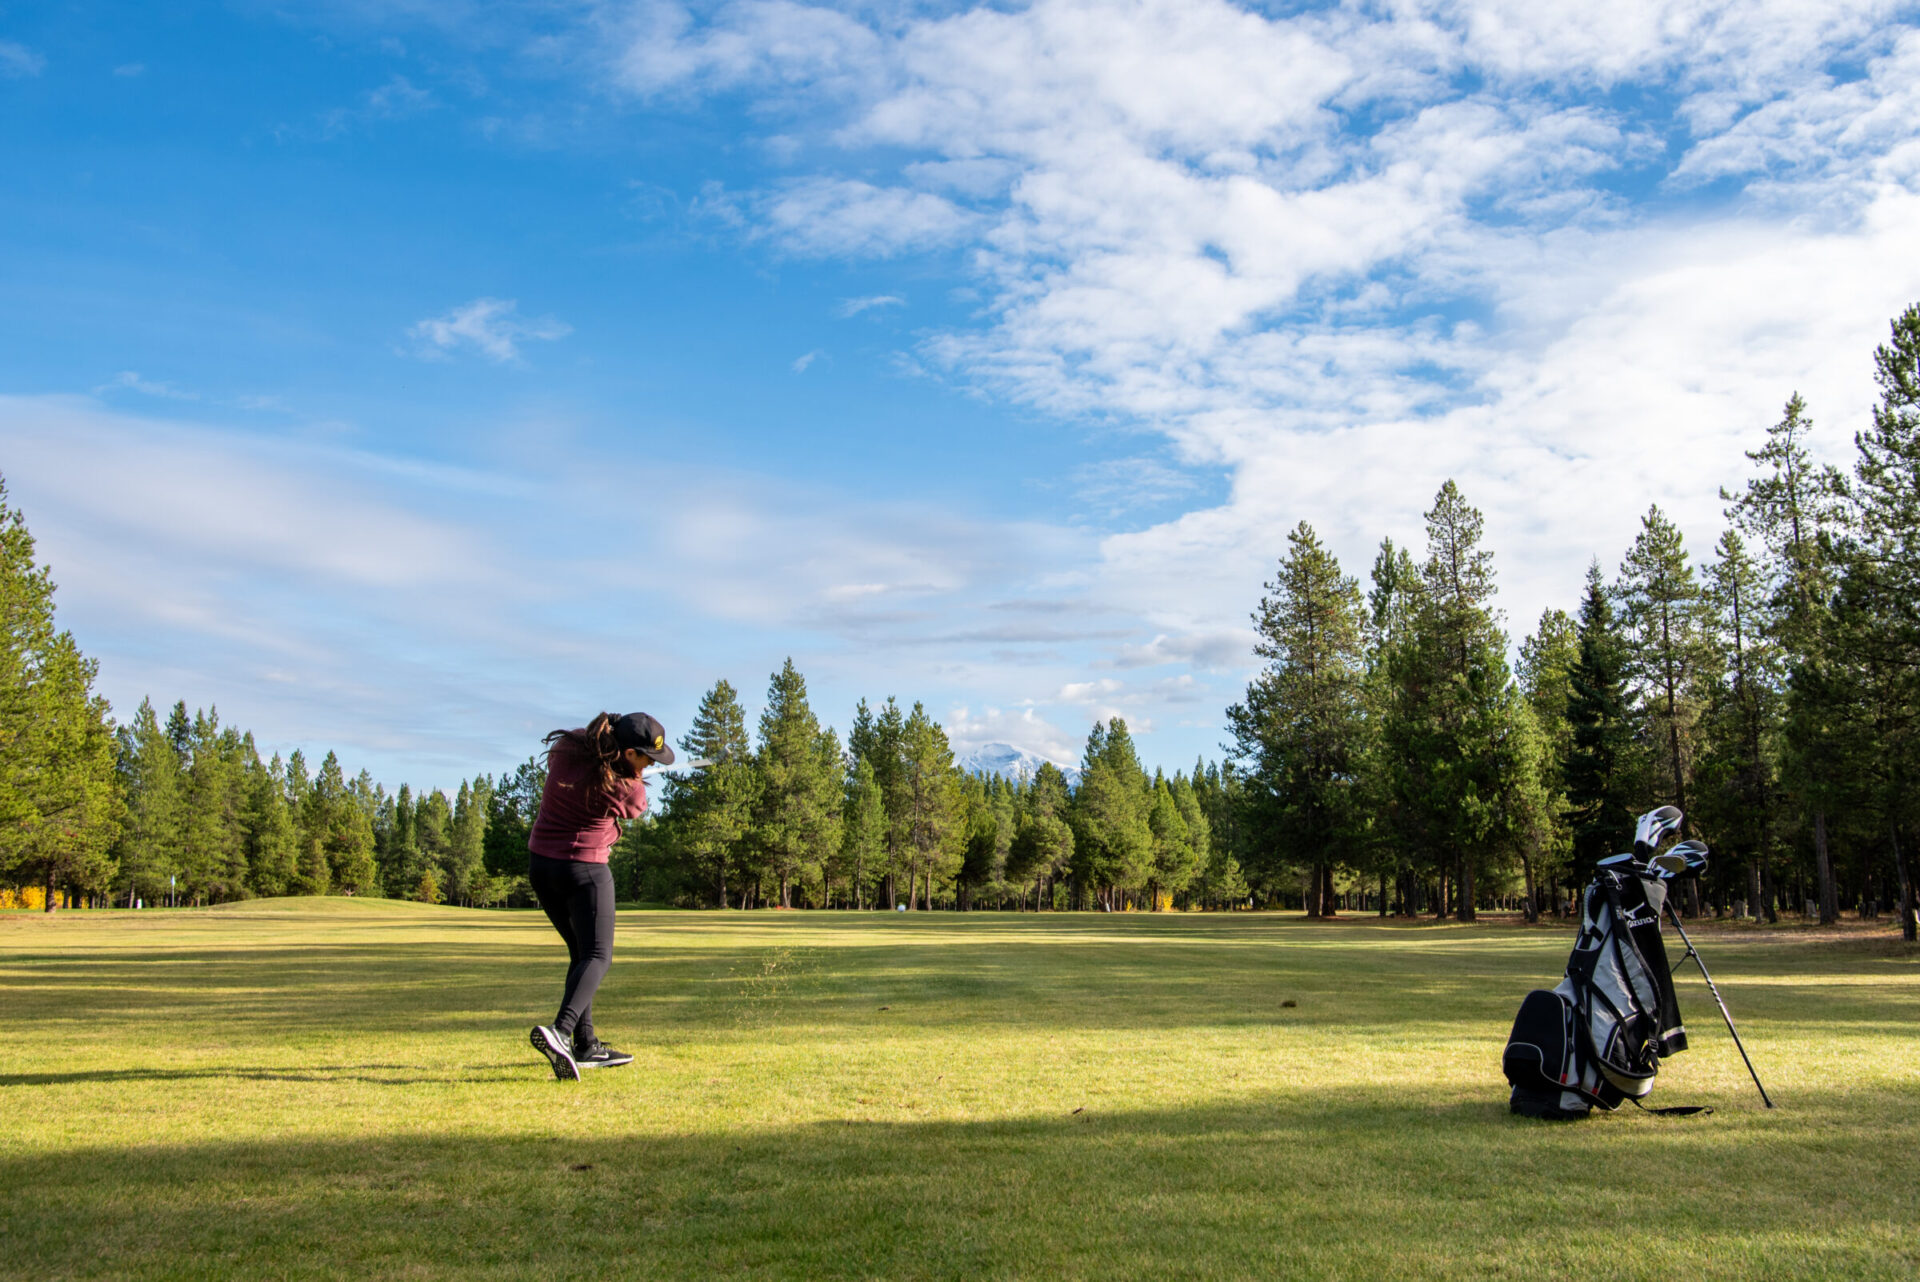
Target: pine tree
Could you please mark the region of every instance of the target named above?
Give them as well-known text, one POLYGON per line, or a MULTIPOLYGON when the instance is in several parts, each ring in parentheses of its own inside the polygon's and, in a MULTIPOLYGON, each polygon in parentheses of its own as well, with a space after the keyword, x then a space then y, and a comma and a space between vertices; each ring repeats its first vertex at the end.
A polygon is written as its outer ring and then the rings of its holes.
POLYGON ((1630 686, 1635 688, 1664 799, 1684 811, 1689 809, 1690 781, 1695 750, 1694 727, 1698 717, 1701 669, 1707 657, 1701 625, 1701 592, 1678 528, 1654 505, 1643 518, 1641 531, 1624 561, 1618 588, 1630 686))
POLYGON ((1634 822, 1640 772, 1627 696, 1625 647, 1597 561, 1590 566, 1577 626, 1578 656, 1569 670, 1567 713, 1569 736, 1561 772, 1565 782, 1575 870, 1582 873, 1602 858, 1627 848, 1634 822))
POLYGON ((962 911, 971 910, 976 896, 1004 877, 1000 820, 991 803, 989 780, 977 775, 959 778, 958 787, 961 798, 961 826, 965 834, 956 884, 957 906, 962 911))
POLYGON ((121 816, 115 776, 115 739, 105 700, 92 693, 98 665, 83 656, 70 634, 56 629, 51 573, 34 563, 34 542, 22 514, 9 505, 4 480, 0 477, 0 877, 17 885, 35 881, 44 888, 46 910, 53 910, 58 886, 89 894, 106 890, 114 873, 108 852, 117 834, 121 816))
POLYGON ((711 761, 710 767, 670 777, 667 787, 669 842, 702 885, 712 885, 718 907, 728 907, 728 875, 735 868, 758 801, 760 784, 737 693, 723 678, 705 694, 680 747, 690 759, 711 761))
MULTIPOLYGON (((1367 870, 1393 882, 1399 911, 1411 914, 1417 910, 1418 868, 1434 857, 1433 842, 1423 825, 1423 814, 1409 803, 1422 792, 1426 764, 1399 755, 1410 726, 1404 715, 1411 710, 1401 679, 1417 657, 1417 622, 1424 608, 1425 587, 1410 553, 1384 538, 1372 566, 1368 603, 1363 701, 1366 731, 1360 743, 1361 755, 1354 772, 1355 810, 1364 819, 1359 830, 1367 870)), ((1234 783, 1230 761, 1222 779, 1234 783)))
MULTIPOLYGON (((341 894, 362 894, 372 889, 375 882, 371 821, 351 795, 336 754, 329 751, 308 794, 306 830, 309 842, 316 842, 328 889, 341 894)), ((302 867, 303 878, 318 882, 319 868, 302 867)), ((446 799, 436 792, 428 795, 439 799, 442 810, 446 799)))
POLYGON ((447 854, 444 865, 447 874, 446 893, 449 900, 472 907, 478 897, 485 898, 484 840, 490 797, 489 782, 482 776, 470 782, 462 781, 455 798, 447 854))
POLYGON ((297 872, 297 834, 285 800, 284 765, 276 752, 270 764, 263 766, 255 756, 247 772, 248 800, 245 821, 249 889, 259 896, 281 896, 292 892, 297 872))
POLYGON ((1333 865, 1354 863, 1359 847, 1352 785, 1365 733, 1363 638, 1364 617, 1358 588, 1304 520, 1288 535, 1289 550, 1253 617, 1259 636, 1254 652, 1268 663, 1249 686, 1245 701, 1227 710, 1238 756, 1249 763, 1248 784, 1257 799, 1255 811, 1277 858, 1303 861, 1309 868, 1307 910, 1311 918, 1331 914, 1333 865))
POLYGON ((1539 900, 1538 874, 1546 875, 1556 883, 1554 898, 1556 913, 1558 906, 1557 879, 1571 873, 1572 832, 1568 814, 1566 764, 1572 752, 1572 725, 1569 715, 1572 693, 1572 671, 1579 659, 1579 637, 1575 621, 1561 609, 1545 609, 1535 632, 1522 643, 1518 677, 1541 739, 1541 785, 1545 799, 1544 824, 1539 852, 1530 852, 1523 867, 1526 883, 1525 918, 1537 921, 1539 900))
POLYGON ((867 893, 884 860, 887 818, 883 799, 872 762, 857 755, 848 774, 842 814, 842 838, 840 860, 856 909, 865 908, 867 893))
POLYGON ((1808 445, 1814 426, 1797 391, 1788 399, 1781 420, 1769 428, 1764 446, 1746 454, 1760 469, 1738 496, 1722 490, 1730 518, 1768 550, 1767 576, 1771 581, 1771 632, 1788 673, 1781 778, 1810 822, 1821 918, 1830 923, 1837 915, 1837 899, 1827 841, 1827 815, 1843 798, 1848 780, 1835 766, 1851 747, 1848 731, 1855 692, 1839 651, 1832 611, 1842 559, 1835 554, 1847 486, 1834 468, 1814 465, 1808 445))
MULTIPOLYGON (((1920 710, 1920 623, 1913 606, 1920 597, 1920 305, 1914 305, 1892 321, 1890 341, 1874 351, 1875 379, 1882 395, 1869 428, 1856 436, 1856 461, 1849 493, 1853 529, 1846 560, 1854 608, 1847 613, 1842 641, 1862 670, 1865 702, 1878 709, 1880 803, 1901 889, 1900 918, 1905 939, 1916 939, 1915 876, 1899 841, 1900 830, 1912 822, 1911 783, 1920 765, 1920 736, 1916 732, 1916 710, 1920 710)), ((1821 842, 1822 920, 1833 917, 1831 878, 1821 842)))
POLYGON ((907 861, 909 906, 914 906, 917 884, 923 906, 930 910, 936 891, 944 888, 958 874, 965 841, 958 772, 954 769, 950 745, 943 729, 929 717, 918 701, 902 725, 900 734, 899 783, 901 814, 899 849, 907 861))
POLYGON ((1481 547, 1483 518, 1448 480, 1427 515, 1428 553, 1421 570, 1421 588, 1407 640, 1389 650, 1387 672, 1397 689, 1383 721, 1382 747, 1389 761, 1396 804, 1408 817, 1405 826, 1438 856, 1440 872, 1456 881, 1455 914, 1462 921, 1475 920, 1478 878, 1495 859, 1538 841, 1544 800, 1540 787, 1539 735, 1505 661, 1506 639, 1491 601, 1495 590, 1491 553, 1481 547))
POLYGON ((1744 859, 1747 883, 1743 893, 1754 915, 1778 919, 1771 902, 1771 859, 1777 787, 1777 746, 1780 727, 1780 688, 1784 677, 1772 636, 1764 577, 1735 529, 1727 529, 1717 544, 1717 560, 1708 567, 1703 598, 1714 680, 1703 717, 1697 809, 1705 827, 1713 829, 1715 849, 1744 859))
POLYGON ((1080 782, 1074 793, 1070 817, 1074 838, 1075 907, 1090 889, 1110 911, 1122 906, 1124 894, 1144 888, 1152 865, 1153 845, 1150 818, 1151 795, 1124 720, 1116 717, 1106 724, 1096 723, 1090 731, 1084 755, 1080 782))
POLYGON ((504 771, 490 793, 486 830, 483 839, 483 860, 488 873, 495 878, 525 878, 528 866, 528 838, 544 787, 546 771, 542 759, 530 757, 509 774, 504 771))
POLYGON ((118 868, 117 886, 125 893, 128 907, 136 902, 158 903, 178 871, 175 858, 180 845, 183 785, 181 763, 149 700, 143 700, 131 724, 117 732, 117 770, 127 807, 125 826, 113 850, 118 868))
POLYGON ((244 815, 244 778, 235 735, 221 732, 217 711, 196 712, 188 724, 180 853, 178 859, 183 893, 196 902, 218 902, 247 895, 244 815))
POLYGON ((770 680, 767 699, 759 724, 759 746, 755 761, 760 786, 751 829, 751 842, 765 861, 768 874, 776 880, 781 907, 792 907, 792 891, 799 882, 819 880, 823 857, 838 846, 841 791, 841 768, 838 742, 831 730, 822 730, 808 703, 804 679, 789 658, 770 680))
POLYGON ((1173 898, 1185 892, 1200 870, 1200 857, 1195 848, 1192 835, 1171 786, 1163 775, 1157 775, 1149 815, 1149 827, 1153 841, 1153 860, 1148 877, 1148 906, 1155 911, 1171 905, 1173 898))
POLYGON ((1024 892, 1030 885, 1035 912, 1041 909, 1043 889, 1071 868, 1074 852, 1074 833, 1067 820, 1070 804, 1066 778, 1056 765, 1049 761, 1042 763, 1022 797, 1015 830, 1009 842, 1006 867, 1007 880, 1024 892))

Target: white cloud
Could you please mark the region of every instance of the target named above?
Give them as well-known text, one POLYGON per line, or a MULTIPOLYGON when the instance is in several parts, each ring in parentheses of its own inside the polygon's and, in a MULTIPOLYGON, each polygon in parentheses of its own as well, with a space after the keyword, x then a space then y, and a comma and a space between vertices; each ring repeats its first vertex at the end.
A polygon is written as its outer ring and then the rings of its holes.
POLYGON ((842 318, 850 318, 872 309, 905 306, 905 299, 896 295, 879 295, 869 297, 851 298, 844 300, 836 310, 836 315, 842 318))
POLYGON ((517 301, 482 297, 435 317, 422 320, 408 329, 408 335, 417 341, 420 355, 438 358, 470 347, 496 363, 511 364, 520 360, 519 344, 528 341, 555 341, 572 333, 571 326, 550 316, 535 318, 517 316, 517 301))
POLYGON ((156 398, 189 401, 200 400, 199 394, 179 388, 163 381, 145 379, 137 371, 121 371, 109 382, 94 389, 96 395, 111 390, 128 390, 156 398))
POLYGON ((797 374, 803 373, 817 360, 825 355, 824 351, 816 349, 810 351, 795 359, 791 364, 792 371, 797 374))
MULTIPOLYGON (((1225 468, 1226 499, 1105 540, 1074 581, 1085 597, 1151 629, 1109 643, 1107 662, 1245 671, 1248 611, 1295 521, 1309 518, 1360 575, 1382 534, 1419 546, 1421 514, 1448 475, 1485 511, 1515 627, 1572 596, 1590 555, 1613 565, 1649 500, 1670 508, 1704 554, 1718 523, 1717 486, 1739 480, 1747 448, 1796 387, 1809 395, 1837 456, 1872 393, 1867 358, 1888 317, 1919 296, 1920 44, 1911 3, 1875 0, 1630 0, 1600 8, 1505 0, 1391 0, 1268 15, 1216 0, 1043 0, 1015 9, 835 11, 725 4, 707 21, 678 14, 650 51, 677 92, 745 91, 807 161, 802 176, 736 199, 745 232, 803 252, 879 259, 929 247, 967 249, 981 321, 931 334, 916 354, 928 367, 1012 402, 1162 433, 1177 465, 1225 468)), ((1182 500, 1178 468, 1128 473, 1112 463, 1078 476, 1084 498, 1107 507, 1182 500)))
POLYGON ((44 56, 28 47, 17 42, 0 40, 0 77, 24 78, 38 76, 44 69, 46 62, 44 56))
POLYGON ((954 243, 974 227, 977 219, 969 212, 939 195, 897 187, 883 188, 853 179, 808 179, 787 184, 753 203, 767 235, 792 252, 807 255, 868 255, 882 257, 954 243))

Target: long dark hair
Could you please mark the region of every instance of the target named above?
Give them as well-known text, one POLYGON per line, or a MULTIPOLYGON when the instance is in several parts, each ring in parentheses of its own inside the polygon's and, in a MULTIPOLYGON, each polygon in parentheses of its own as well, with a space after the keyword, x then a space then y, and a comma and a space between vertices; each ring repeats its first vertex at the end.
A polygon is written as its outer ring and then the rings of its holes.
POLYGON ((612 728, 614 717, 603 710, 584 729, 572 730, 566 729, 556 730, 545 736, 544 741, 550 748, 561 740, 592 758, 597 766, 598 784, 602 791, 612 795, 619 790, 621 780, 633 777, 633 773, 615 739, 612 728))

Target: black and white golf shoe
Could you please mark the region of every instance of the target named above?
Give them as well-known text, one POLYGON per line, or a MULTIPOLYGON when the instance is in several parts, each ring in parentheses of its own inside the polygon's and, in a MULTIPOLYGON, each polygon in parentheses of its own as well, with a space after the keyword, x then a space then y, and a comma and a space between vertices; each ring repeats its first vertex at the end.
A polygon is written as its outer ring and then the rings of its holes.
POLYGON ((549 1026, 536 1026, 530 1031, 529 1038, 531 1045, 548 1059, 557 1080, 568 1081, 579 1081, 579 1067, 572 1053, 569 1038, 549 1026))
POLYGON ((590 1044, 574 1046, 574 1058, 579 1069, 617 1067, 629 1064, 634 1060, 632 1055, 612 1048, 596 1038, 590 1044))

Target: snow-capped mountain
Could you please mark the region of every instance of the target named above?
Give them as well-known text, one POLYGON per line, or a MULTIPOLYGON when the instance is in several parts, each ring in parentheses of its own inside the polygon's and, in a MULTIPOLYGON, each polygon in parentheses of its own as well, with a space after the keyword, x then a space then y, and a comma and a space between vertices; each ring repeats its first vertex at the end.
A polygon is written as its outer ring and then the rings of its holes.
MULTIPOLYGON (((1009 779, 1017 779, 1024 770, 1030 779, 1048 758, 1003 742, 985 743, 955 757, 955 766, 964 773, 995 775, 1009 779)), ((1060 769, 1070 784, 1077 784, 1080 772, 1078 766, 1054 763, 1060 769)))

